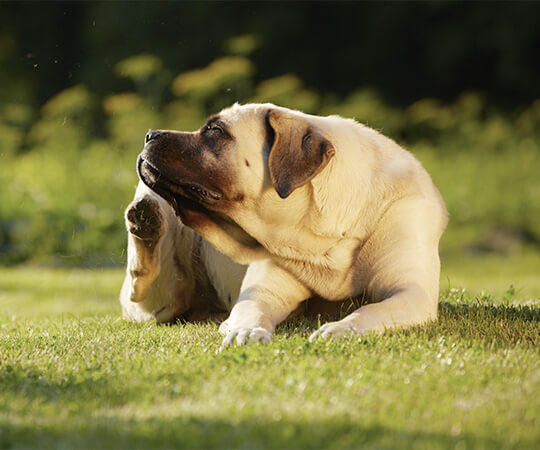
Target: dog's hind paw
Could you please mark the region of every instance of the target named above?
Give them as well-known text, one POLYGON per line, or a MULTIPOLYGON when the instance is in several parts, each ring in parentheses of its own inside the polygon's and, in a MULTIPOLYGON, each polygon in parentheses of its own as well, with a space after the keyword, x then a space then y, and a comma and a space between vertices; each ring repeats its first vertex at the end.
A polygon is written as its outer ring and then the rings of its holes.
POLYGON ((127 230, 132 234, 140 239, 147 241, 157 241, 164 233, 165 222, 160 211, 159 203, 155 200, 146 196, 131 203, 128 207, 125 214, 127 230))

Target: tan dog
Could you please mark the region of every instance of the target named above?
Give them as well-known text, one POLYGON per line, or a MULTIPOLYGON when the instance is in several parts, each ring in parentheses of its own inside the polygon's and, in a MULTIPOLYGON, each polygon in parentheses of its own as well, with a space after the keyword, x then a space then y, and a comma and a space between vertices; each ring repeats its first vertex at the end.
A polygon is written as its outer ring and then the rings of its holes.
POLYGON ((269 341, 275 327, 309 297, 318 296, 332 302, 355 297, 370 301, 340 321, 325 324, 309 338, 357 334, 424 323, 437 318, 440 265, 438 243, 448 221, 443 200, 425 170, 414 157, 391 140, 347 118, 313 116, 267 104, 234 105, 209 119, 198 132, 152 131, 146 137, 146 144, 138 160, 138 173, 142 182, 126 214, 129 232, 128 269, 121 296, 125 316, 137 319, 170 320, 187 312, 188 319, 216 310, 230 311, 230 316, 219 329, 226 335, 222 344, 269 341))

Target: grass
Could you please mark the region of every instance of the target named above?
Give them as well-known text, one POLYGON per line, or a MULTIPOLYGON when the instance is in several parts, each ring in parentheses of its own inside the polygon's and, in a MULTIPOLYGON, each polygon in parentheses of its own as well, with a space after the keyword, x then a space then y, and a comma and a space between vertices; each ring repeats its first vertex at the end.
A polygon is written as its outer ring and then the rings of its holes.
POLYGON ((444 292, 457 287, 466 288, 468 292, 474 295, 490 295, 490 301, 497 303, 511 302, 515 304, 540 304, 540 298, 540 252, 536 250, 529 250, 506 256, 498 254, 466 257, 462 254, 450 256, 442 259, 442 269, 440 281, 441 291, 444 292))
POLYGON ((56 447, 73 448, 419 448, 537 448, 540 442, 539 285, 533 270, 540 257, 532 254, 509 263, 510 275, 497 277, 496 289, 489 294, 480 272, 488 279, 505 272, 506 260, 484 257, 463 263, 449 262, 444 272, 439 322, 422 327, 376 336, 307 343, 307 337, 318 321, 298 321, 281 326, 269 346, 232 347, 219 353, 220 338, 215 325, 158 326, 121 321, 116 298, 122 276, 121 270, 50 270, 38 268, 1 269, 0 277, 0 448, 56 447))

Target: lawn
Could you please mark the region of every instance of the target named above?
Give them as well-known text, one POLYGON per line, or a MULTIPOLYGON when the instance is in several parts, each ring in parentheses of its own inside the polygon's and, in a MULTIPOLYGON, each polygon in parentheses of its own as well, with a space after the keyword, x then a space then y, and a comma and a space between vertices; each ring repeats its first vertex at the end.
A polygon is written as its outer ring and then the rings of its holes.
POLYGON ((120 269, 80 270, 28 268, 0 269, 0 448, 300 448, 420 448, 538 448, 540 441, 540 376, 539 355, 540 283, 533 267, 539 267, 540 256, 532 253, 519 258, 476 257, 465 262, 449 261, 443 266, 440 320, 436 324, 375 336, 308 343, 307 337, 318 321, 291 322, 279 328, 273 341, 267 346, 234 347, 218 352, 221 339, 214 324, 161 326, 123 322, 116 297, 123 274, 120 269))

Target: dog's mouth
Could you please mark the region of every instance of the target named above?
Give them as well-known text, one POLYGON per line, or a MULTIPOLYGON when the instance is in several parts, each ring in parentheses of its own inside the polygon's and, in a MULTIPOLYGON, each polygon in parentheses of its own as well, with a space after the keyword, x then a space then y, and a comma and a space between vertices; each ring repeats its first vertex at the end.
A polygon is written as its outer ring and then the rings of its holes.
POLYGON ((179 182, 173 181, 169 179, 147 159, 139 155, 137 162, 137 170, 139 177, 148 187, 156 192, 172 205, 177 213, 180 211, 180 206, 198 210, 202 206, 210 206, 219 202, 223 198, 222 193, 193 181, 183 180, 179 182))
POLYGON ((140 179, 151 189, 167 201, 173 208, 177 216, 183 220, 183 215, 185 210, 197 211, 209 217, 217 225, 242 245, 253 248, 262 246, 258 241, 239 226, 234 220, 219 212, 217 205, 224 198, 222 193, 214 190, 195 182, 189 181, 174 182, 165 177, 161 171, 145 158, 139 155, 137 162, 137 171, 140 179))

